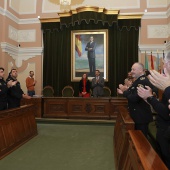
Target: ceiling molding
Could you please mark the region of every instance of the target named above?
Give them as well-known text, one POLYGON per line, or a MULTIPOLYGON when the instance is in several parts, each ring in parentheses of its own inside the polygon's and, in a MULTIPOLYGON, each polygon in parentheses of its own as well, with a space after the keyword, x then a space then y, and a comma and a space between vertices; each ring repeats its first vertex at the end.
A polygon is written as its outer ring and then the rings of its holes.
POLYGON ((39 19, 37 18, 32 18, 24 19, 20 19, 11 13, 7 10, 4 10, 4 9, 0 7, 0 14, 5 16, 12 20, 13 21, 18 24, 35 24, 40 23, 39 19))
MULTIPOLYGON (((135 13, 119 13, 119 10, 110 10, 103 8, 95 7, 91 7, 91 8, 87 6, 88 7, 80 7, 76 9, 78 10, 71 10, 71 14, 70 12, 64 13, 57 13, 61 16, 69 16, 76 13, 81 11, 82 13, 82 10, 86 10, 88 9, 92 10, 92 9, 96 11, 98 8, 98 12, 104 12, 106 14, 118 14, 118 19, 130 19, 134 18, 135 19, 139 18, 144 19, 160 19, 165 18, 167 19, 170 15, 170 8, 165 12, 153 12, 135 13)), ((15 22, 15 23, 20 24, 37 24, 41 22, 60 22, 60 19, 58 18, 45 18, 39 19, 38 17, 36 18, 20 19, 11 13, 7 10, 4 10, 1 6, 0 9, 0 14, 5 16, 9 18, 15 22)))
POLYGON ((9 54, 15 61, 15 63, 17 67, 21 67, 22 66, 22 62, 29 59, 37 56, 41 56, 43 52, 43 48, 41 47, 35 47, 23 48, 17 47, 13 45, 6 42, 1 42, 2 53, 3 52, 5 52, 9 54))
POLYGON ((167 12, 145 12, 142 18, 143 19, 160 19, 164 18, 167 19, 168 17, 167 12))
POLYGON ((139 49, 140 53, 146 53, 144 52, 149 53, 152 51, 152 53, 160 53, 160 55, 163 51, 167 52, 165 51, 170 51, 170 43, 168 46, 168 43, 164 43, 166 44, 156 44, 158 45, 152 44, 141 44, 139 45, 139 49))
POLYGON ((23 19, 19 19, 18 25, 19 24, 39 24, 40 22, 38 17, 36 18, 23 19))

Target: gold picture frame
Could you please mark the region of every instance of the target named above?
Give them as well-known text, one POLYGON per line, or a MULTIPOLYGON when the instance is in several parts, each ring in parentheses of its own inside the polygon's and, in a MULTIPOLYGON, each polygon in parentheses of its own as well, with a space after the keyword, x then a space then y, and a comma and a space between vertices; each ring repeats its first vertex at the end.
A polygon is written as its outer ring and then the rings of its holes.
POLYGON ((104 29, 100 30, 77 30, 71 31, 71 81, 74 82, 80 81, 81 77, 85 72, 87 74, 89 79, 91 80, 95 75, 95 69, 100 71, 101 75, 105 80, 106 81, 108 81, 108 31, 107 29, 104 29), (92 48, 89 46, 91 46, 90 39, 93 39, 92 43, 93 43, 92 48))

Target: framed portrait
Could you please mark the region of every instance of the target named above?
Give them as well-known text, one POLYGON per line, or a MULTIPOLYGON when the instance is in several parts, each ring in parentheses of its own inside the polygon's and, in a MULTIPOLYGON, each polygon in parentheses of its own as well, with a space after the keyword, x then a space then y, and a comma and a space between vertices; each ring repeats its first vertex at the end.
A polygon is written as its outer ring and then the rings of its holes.
POLYGON ((95 70, 99 70, 100 71, 100 75, 106 80, 104 81, 108 81, 108 30, 76 30, 71 32, 71 58, 71 81, 75 82, 80 80, 83 74, 86 73, 88 77, 90 80, 95 77, 95 70))

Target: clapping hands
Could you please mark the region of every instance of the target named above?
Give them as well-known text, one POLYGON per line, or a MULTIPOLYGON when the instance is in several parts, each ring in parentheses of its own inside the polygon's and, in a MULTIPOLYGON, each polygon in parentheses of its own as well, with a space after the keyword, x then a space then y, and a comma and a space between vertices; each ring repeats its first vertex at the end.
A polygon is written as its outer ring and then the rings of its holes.
POLYGON ((8 88, 16 85, 18 81, 15 81, 11 80, 10 81, 9 80, 7 84, 8 88))
POLYGON ((119 88, 117 88, 117 93, 120 94, 124 94, 122 93, 128 89, 129 88, 125 85, 121 84, 119 84, 119 88))
POLYGON ((164 68, 164 74, 161 74, 155 70, 150 70, 151 75, 148 76, 149 79, 152 84, 156 87, 161 90, 165 90, 169 85, 170 87, 170 75, 167 70, 168 69, 164 68))

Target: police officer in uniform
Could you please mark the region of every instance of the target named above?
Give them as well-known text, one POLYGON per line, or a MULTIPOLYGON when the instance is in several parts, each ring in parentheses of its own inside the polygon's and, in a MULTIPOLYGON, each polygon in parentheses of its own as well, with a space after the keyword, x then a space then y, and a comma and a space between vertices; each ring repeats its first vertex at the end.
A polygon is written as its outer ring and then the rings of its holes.
POLYGON ((153 109, 157 112, 157 116, 156 120, 157 124, 157 128, 156 139, 160 147, 162 156, 163 159, 169 170, 170 168, 170 111, 168 107, 168 101, 170 98, 170 52, 169 52, 164 59, 164 75, 160 74, 154 70, 152 70, 150 71, 151 75, 150 74, 149 78, 152 84, 163 91, 162 97, 161 101, 157 100, 158 99, 154 96, 153 95, 152 91, 148 86, 147 89, 141 88, 143 87, 138 88, 138 95, 139 95, 151 105, 152 105, 153 109))
POLYGON ((16 69, 12 69, 6 81, 8 83, 10 80, 12 83, 12 84, 8 90, 7 96, 8 98, 8 107, 9 109, 18 107, 20 106, 20 102, 22 98, 30 99, 31 97, 25 94, 24 93, 21 88, 20 83, 17 79, 18 73, 17 75, 17 71, 16 69))
POLYGON ((135 123, 135 129, 137 130, 141 130, 146 137, 147 137, 148 131, 148 124, 153 120, 152 113, 150 105, 141 98, 137 93, 137 87, 139 87, 141 86, 145 88, 145 86, 149 86, 149 87, 153 88, 153 86, 149 81, 147 77, 145 76, 144 71, 144 67, 142 63, 134 63, 131 69, 132 76, 135 80, 132 85, 128 88, 128 87, 121 84, 120 83, 118 90, 117 88, 117 92, 120 94, 124 94, 122 95, 127 98, 130 115, 133 120, 135 123))
POLYGON ((7 92, 8 88, 6 82, 4 80, 4 68, 0 67, 0 111, 3 110, 7 109, 7 92))

